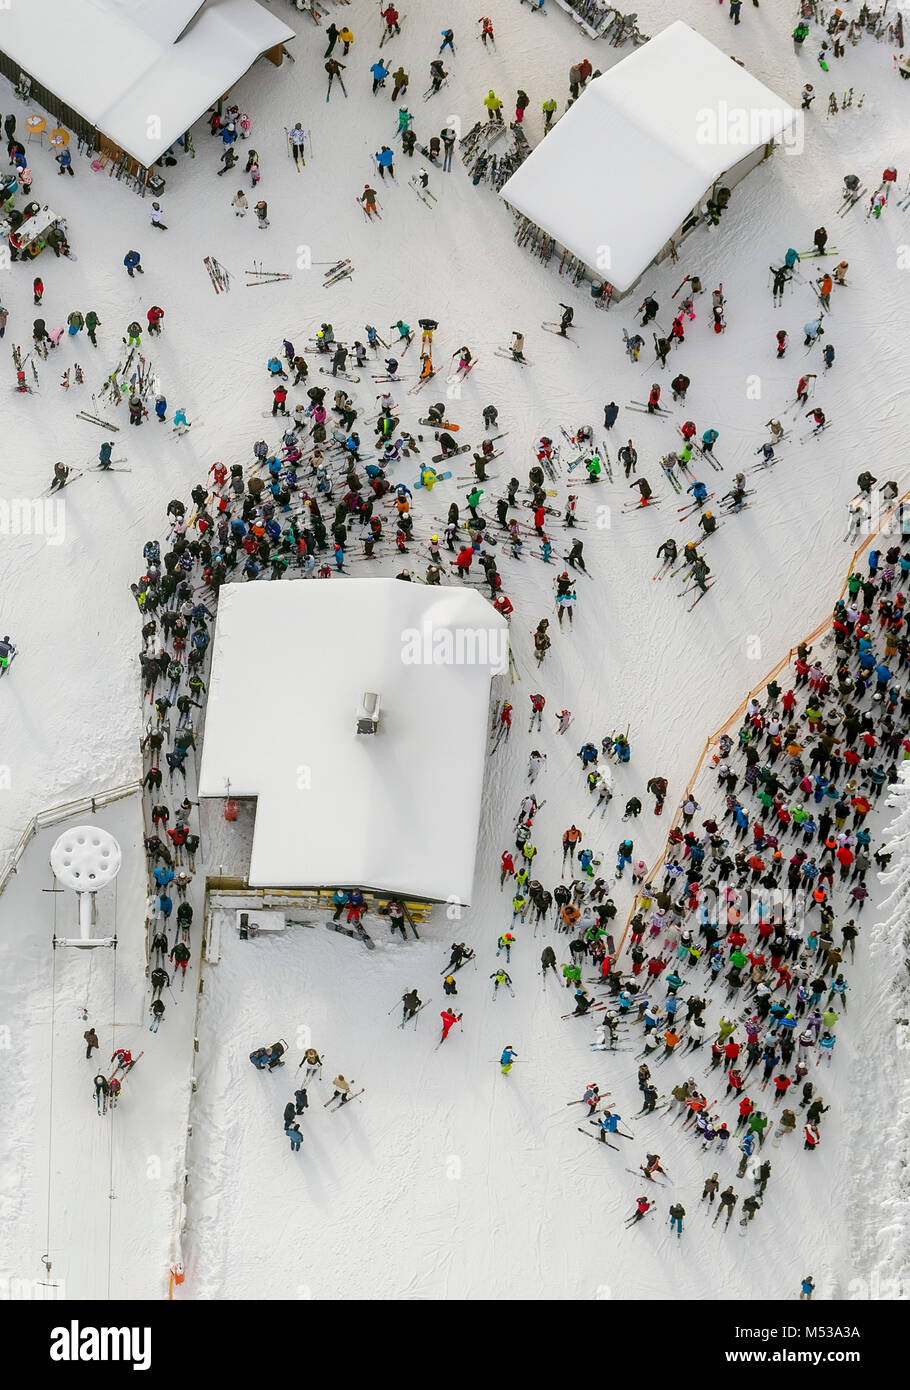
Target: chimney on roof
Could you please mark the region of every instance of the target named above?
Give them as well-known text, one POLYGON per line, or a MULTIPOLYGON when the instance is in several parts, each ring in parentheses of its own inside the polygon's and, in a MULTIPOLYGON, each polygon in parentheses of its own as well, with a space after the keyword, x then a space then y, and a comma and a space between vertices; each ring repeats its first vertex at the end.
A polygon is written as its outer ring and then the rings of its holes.
POLYGON ((365 692, 362 697, 356 721, 356 734, 361 735, 375 734, 378 730, 380 711, 380 695, 375 692, 365 692))

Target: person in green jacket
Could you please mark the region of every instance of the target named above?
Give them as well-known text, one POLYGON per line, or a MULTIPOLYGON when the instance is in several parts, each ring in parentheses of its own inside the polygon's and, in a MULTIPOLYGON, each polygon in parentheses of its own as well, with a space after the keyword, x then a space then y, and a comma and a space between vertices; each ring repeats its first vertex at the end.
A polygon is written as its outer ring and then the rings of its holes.
POLYGON ((92 309, 85 317, 85 326, 90 340, 94 346, 97 346, 95 335, 96 329, 100 325, 100 321, 96 313, 92 309))
POLYGON ((768 1117, 761 1111, 755 1110, 749 1118, 748 1127, 758 1138, 760 1146, 764 1141, 764 1133, 768 1123, 768 1117))
POLYGON ((566 987, 569 988, 574 984, 580 983, 581 975, 579 966, 572 964, 565 964, 562 968, 562 972, 566 982, 566 987))
POLYGON ((74 311, 68 315, 67 322, 69 326, 68 331, 70 336, 75 336, 83 327, 85 322, 83 316, 80 311, 74 311))

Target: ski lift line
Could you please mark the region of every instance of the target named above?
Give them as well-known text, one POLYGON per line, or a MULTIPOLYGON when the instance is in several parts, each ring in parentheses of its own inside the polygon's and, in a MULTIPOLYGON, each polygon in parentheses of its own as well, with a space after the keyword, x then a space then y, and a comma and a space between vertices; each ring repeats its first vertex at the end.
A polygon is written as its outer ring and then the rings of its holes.
MULTIPOLYGON (((704 762, 712 746, 741 716, 751 698, 766 689, 767 685, 790 663, 797 649, 795 644, 754 687, 749 691, 724 723, 707 738, 686 786, 694 789, 703 771, 704 762)), ((885 531, 894 516, 901 514, 901 508, 910 503, 910 490, 893 500, 892 505, 883 515, 875 532, 867 536, 852 555, 846 569, 844 583, 837 597, 841 599, 846 593, 849 576, 855 571, 861 555, 885 531)), ((637 909, 642 889, 634 893, 633 902, 616 951, 617 959, 622 952, 632 919, 637 909)), ((809 644, 831 626, 830 612, 812 631, 800 640, 809 644)), ((666 859, 669 846, 668 840, 648 876, 652 879, 666 859)), ((669 828, 671 831, 680 821, 681 817, 679 808, 669 828)))

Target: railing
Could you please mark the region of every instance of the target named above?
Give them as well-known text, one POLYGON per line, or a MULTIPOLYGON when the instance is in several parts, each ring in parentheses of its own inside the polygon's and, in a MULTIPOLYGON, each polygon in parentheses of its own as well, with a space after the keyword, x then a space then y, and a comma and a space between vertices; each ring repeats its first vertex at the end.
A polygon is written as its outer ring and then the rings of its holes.
POLYGON ((26 826, 0 875, 0 896, 4 892, 10 879, 17 871, 19 862, 32 840, 39 831, 85 813, 96 814, 97 808, 135 794, 142 789, 142 781, 137 780, 100 793, 57 805, 35 814, 26 826))

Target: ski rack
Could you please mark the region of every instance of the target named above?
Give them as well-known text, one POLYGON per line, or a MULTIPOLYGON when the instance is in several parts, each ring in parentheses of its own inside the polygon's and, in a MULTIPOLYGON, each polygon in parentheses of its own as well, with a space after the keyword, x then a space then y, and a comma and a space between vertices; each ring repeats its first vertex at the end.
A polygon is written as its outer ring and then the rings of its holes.
POLYGON ((463 165, 466 167, 474 161, 482 154, 488 154, 501 136, 505 133, 506 127, 503 121, 492 121, 485 125, 479 121, 459 143, 463 165))
POLYGON ((573 19, 589 38, 596 39, 605 36, 608 29, 612 27, 620 13, 613 5, 601 3, 597 0, 554 0, 555 4, 573 19))

